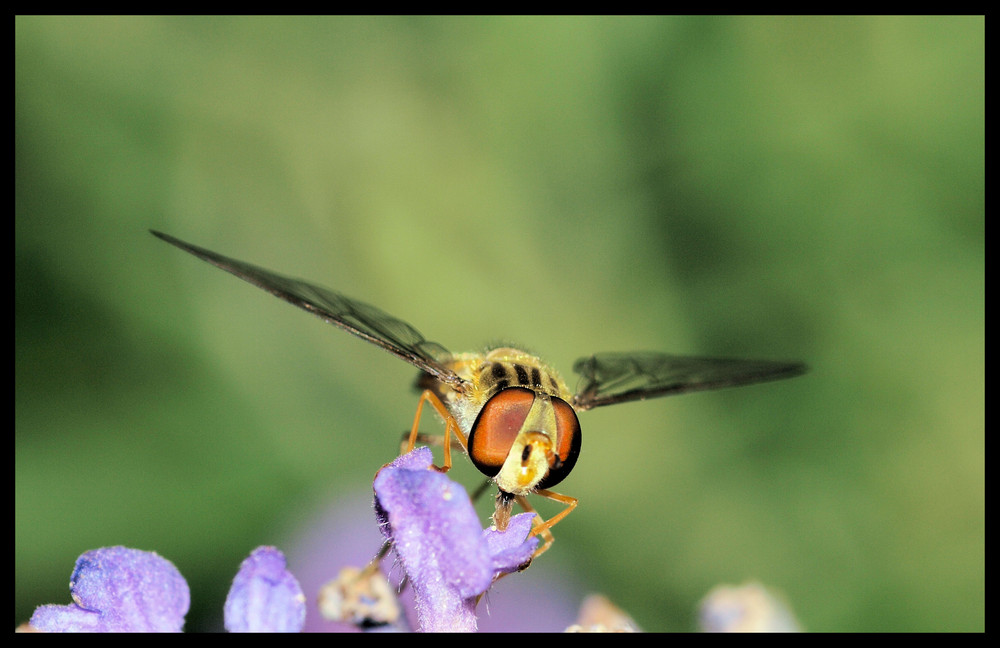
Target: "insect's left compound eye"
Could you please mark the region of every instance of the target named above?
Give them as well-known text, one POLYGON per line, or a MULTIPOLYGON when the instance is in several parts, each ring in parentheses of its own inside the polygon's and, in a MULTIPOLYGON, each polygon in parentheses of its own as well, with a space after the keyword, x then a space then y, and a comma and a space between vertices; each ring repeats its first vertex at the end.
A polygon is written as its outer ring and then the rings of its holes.
POLYGON ((468 453, 475 466, 485 475, 493 477, 499 473, 516 438, 522 427, 534 401, 535 393, 527 388, 513 387, 500 391, 490 398, 480 412, 470 432, 468 440, 468 453))

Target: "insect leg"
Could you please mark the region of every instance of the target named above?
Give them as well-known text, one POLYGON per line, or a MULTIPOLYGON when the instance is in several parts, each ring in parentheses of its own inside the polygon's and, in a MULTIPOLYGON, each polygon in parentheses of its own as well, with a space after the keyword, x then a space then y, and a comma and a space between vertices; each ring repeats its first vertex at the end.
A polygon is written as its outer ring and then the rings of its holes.
POLYGON ((549 530, 577 507, 578 499, 548 490, 542 489, 534 493, 565 505, 565 509, 546 521, 542 518, 528 502, 524 496, 515 496, 518 503, 524 510, 535 514, 534 525, 530 535, 540 535, 544 542, 533 554, 532 559, 536 558, 549 549, 554 541, 554 537, 549 530))
POLYGON ((418 438, 427 438, 420 435, 419 428, 424 403, 428 401, 445 423, 445 431, 443 440, 444 454, 444 467, 433 467, 442 472, 446 472, 452 467, 451 452, 451 433, 454 433, 456 439, 464 451, 467 447, 467 439, 460 429, 456 420, 438 396, 430 390, 423 390, 417 408, 406 449, 407 452, 412 451, 418 438))
MULTIPOLYGON (((416 437, 415 444, 432 445, 436 447, 442 446, 444 441, 444 436, 440 434, 434 434, 419 432, 416 437)), ((400 444, 400 454, 404 454, 409 446, 409 441, 411 434, 409 430, 402 433, 400 444)), ((450 444, 453 450, 465 452, 465 447, 458 438, 451 440, 450 444)), ((488 480, 487 484, 492 484, 492 480, 488 480)))

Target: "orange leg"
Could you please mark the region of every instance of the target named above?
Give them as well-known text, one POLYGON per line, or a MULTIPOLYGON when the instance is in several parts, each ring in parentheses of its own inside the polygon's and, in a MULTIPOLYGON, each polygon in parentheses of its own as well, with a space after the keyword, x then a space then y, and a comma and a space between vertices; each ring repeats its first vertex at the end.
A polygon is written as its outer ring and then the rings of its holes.
POLYGON ((524 496, 515 496, 516 500, 524 510, 535 514, 534 525, 530 535, 540 535, 544 542, 532 555, 532 560, 536 558, 549 549, 554 541, 554 537, 549 529, 559 522, 575 509, 578 503, 578 499, 541 488, 534 493, 565 505, 565 509, 546 521, 542 518, 528 502, 524 496))
MULTIPOLYGON (((439 447, 443 445, 444 435, 419 432, 414 440, 416 445, 431 445, 435 447, 439 447)), ((400 445, 400 454, 405 454, 409 445, 409 441, 411 434, 410 430, 402 433, 400 445)), ((457 437, 450 442, 452 449, 464 452, 465 448, 457 437)))
POLYGON ((423 404, 428 401, 445 423, 445 431, 442 442, 444 449, 444 465, 440 467, 434 466, 437 471, 446 472, 452 467, 451 452, 452 445, 450 434, 454 433, 456 440, 464 451, 467 447, 467 439, 460 429, 456 420, 438 396, 430 390, 424 390, 420 398, 406 448, 406 452, 412 451, 418 439, 426 439, 430 438, 419 433, 423 404))

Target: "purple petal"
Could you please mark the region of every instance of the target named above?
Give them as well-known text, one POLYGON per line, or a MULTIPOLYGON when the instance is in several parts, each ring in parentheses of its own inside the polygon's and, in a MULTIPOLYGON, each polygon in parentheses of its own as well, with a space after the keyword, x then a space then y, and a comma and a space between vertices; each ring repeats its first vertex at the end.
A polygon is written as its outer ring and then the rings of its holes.
POLYGON ((537 544, 537 539, 524 539, 530 529, 530 518, 518 521, 513 533, 484 532, 465 489, 442 473, 429 469, 433 458, 429 449, 419 448, 383 468, 376 477, 374 485, 377 513, 384 534, 391 539, 413 587, 420 626, 425 631, 470 631, 476 629, 475 606, 478 596, 487 590, 499 571, 512 571, 525 562, 537 544))
POLYGON ((118 546, 99 549, 85 553, 78 558, 70 583, 71 593, 74 603, 68 606, 50 605, 37 608, 29 624, 39 630, 50 632, 180 632, 191 601, 188 586, 174 565, 157 554, 118 546))
POLYGON ((224 611, 226 629, 231 632, 301 632, 305 622, 305 597, 297 580, 287 569, 284 555, 277 548, 264 546, 256 549, 243 561, 226 600, 224 611))
POLYGON ((483 536, 491 556, 493 570, 495 575, 514 572, 530 560, 539 541, 537 537, 533 538, 528 541, 523 540, 531 530, 535 514, 525 512, 512 517, 505 532, 500 532, 491 527, 483 531, 483 536))

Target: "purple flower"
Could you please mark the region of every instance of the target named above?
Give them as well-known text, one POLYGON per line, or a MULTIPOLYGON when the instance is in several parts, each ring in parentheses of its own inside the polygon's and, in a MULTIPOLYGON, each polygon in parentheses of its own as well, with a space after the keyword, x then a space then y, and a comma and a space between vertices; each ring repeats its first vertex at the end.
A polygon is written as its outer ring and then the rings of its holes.
POLYGON ((47 605, 37 608, 30 621, 32 628, 49 632, 181 632, 190 601, 188 585, 173 564, 155 553, 117 546, 89 551, 78 558, 70 582, 71 596, 74 602, 67 606, 47 605))
MULTIPOLYGON (((384 539, 373 519, 371 481, 366 492, 345 492, 339 498, 323 502, 312 514, 303 518, 302 526, 290 530, 284 551, 310 602, 304 632, 354 632, 368 627, 334 622, 323 612, 316 614, 311 602, 347 565, 359 570, 370 562, 384 539)), ((478 631, 483 632, 560 632, 576 617, 580 600, 588 588, 577 580, 578 572, 560 567, 556 560, 545 560, 561 553, 557 550, 535 561, 525 573, 508 576, 494 583, 476 608, 478 631)), ((398 577, 405 577, 402 564, 395 555, 381 561, 381 567, 389 572, 385 584, 391 592, 397 593, 401 616, 391 629, 402 630, 419 628, 413 589, 408 583, 400 589, 398 577)), ((484 521, 480 510, 480 522, 484 521)))
POLYGON ((391 540, 413 588, 420 628, 425 631, 474 631, 476 627, 475 607, 480 595, 485 592, 499 575, 515 571, 529 561, 538 543, 538 538, 526 538, 531 529, 533 514, 527 513, 513 517, 506 531, 501 533, 493 529, 483 530, 465 489, 441 473, 431 469, 432 455, 428 448, 419 448, 383 468, 375 478, 376 512, 384 535, 391 540))
POLYGON ((287 569, 284 555, 274 547, 259 547, 243 562, 230 590, 224 607, 225 627, 230 632, 300 632, 304 626, 306 613, 306 600, 298 581, 287 569))
MULTIPOLYGON (((32 629, 48 632, 181 632, 190 601, 188 584, 173 564, 155 553, 122 547, 108 547, 87 552, 78 559, 70 582, 72 605, 48 605, 37 608, 29 623, 32 629)), ((225 606, 226 626, 230 631, 299 632, 305 621, 305 599, 295 578, 287 571, 283 554, 273 547, 259 547, 244 561, 235 579, 225 606)))

